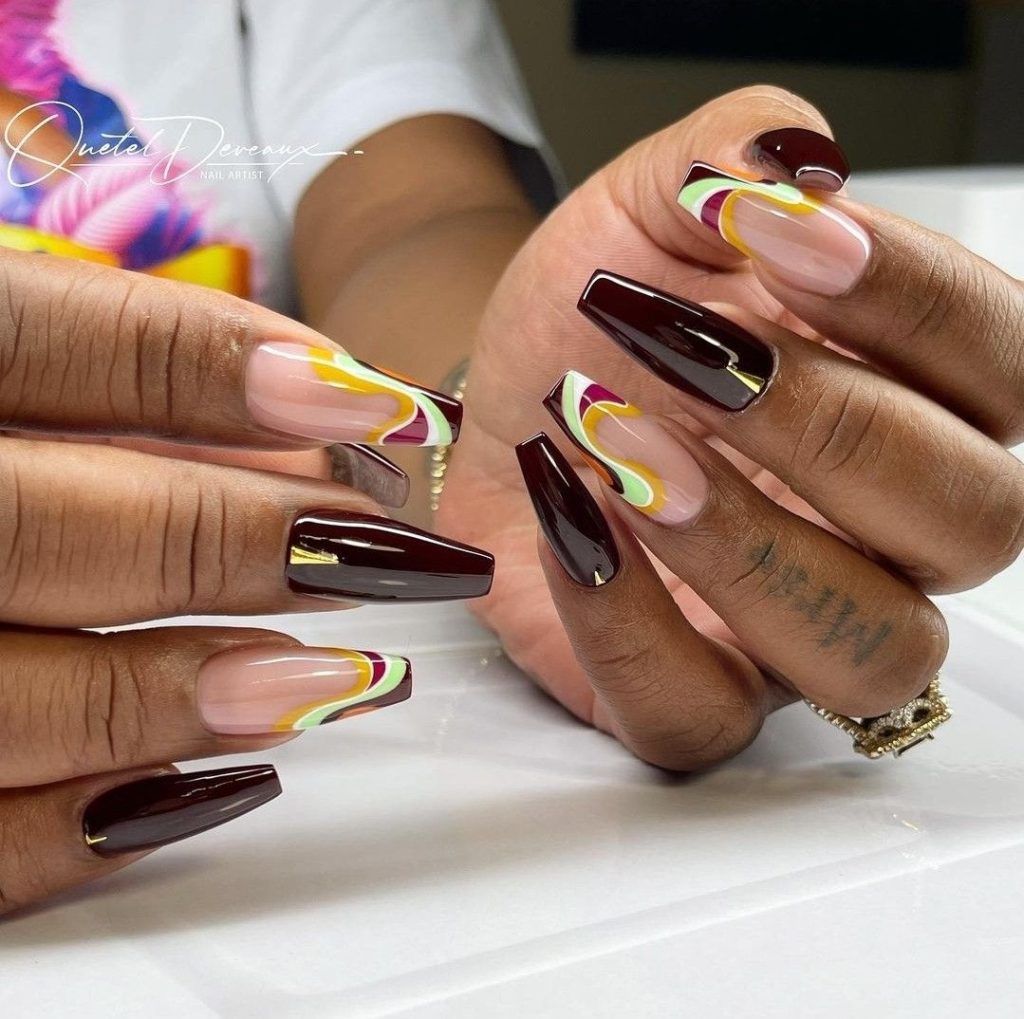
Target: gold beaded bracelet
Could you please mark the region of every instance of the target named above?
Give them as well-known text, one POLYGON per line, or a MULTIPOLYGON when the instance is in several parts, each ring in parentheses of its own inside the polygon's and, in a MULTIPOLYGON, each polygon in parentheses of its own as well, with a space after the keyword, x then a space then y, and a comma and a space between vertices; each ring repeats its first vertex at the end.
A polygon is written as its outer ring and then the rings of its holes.
MULTIPOLYGON (((436 446, 430 454, 429 467, 430 484, 429 489, 429 504, 431 513, 435 513, 439 507, 446 480, 452 448, 452 444, 436 446)), ((464 398, 470 363, 466 360, 458 365, 440 387, 442 391, 460 401, 464 398)))

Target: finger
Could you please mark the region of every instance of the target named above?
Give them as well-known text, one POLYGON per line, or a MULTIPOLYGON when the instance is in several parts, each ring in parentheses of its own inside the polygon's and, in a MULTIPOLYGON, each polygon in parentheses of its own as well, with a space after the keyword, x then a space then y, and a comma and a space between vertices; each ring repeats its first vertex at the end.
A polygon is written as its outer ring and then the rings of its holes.
POLYGON ((80 432, 92 435, 142 435, 176 441, 273 449, 341 442, 426 445, 447 444, 456 440, 462 415, 459 401, 360 362, 322 335, 276 313, 215 290, 66 259, 0 249, 0 419, 6 428, 80 432))
POLYGON ((494 559, 487 553, 377 515, 380 510, 365 497, 330 483, 217 465, 166 459, 112 447, 11 439, 0 441, 0 563, 0 617, 8 622, 40 626, 102 626, 178 614, 246 614, 337 607, 330 599, 349 601, 444 600, 480 596, 489 589, 494 559))
POLYGON ((769 176, 782 181, 800 180, 804 186, 836 190, 845 182, 849 166, 823 115, 807 101, 779 87, 760 85, 733 91, 708 103, 683 120, 638 143, 610 165, 597 177, 610 191, 617 205, 627 211, 657 245, 676 257, 722 267, 736 264, 743 257, 698 223, 681 221, 675 204, 684 174, 695 160, 706 160, 732 167, 751 177, 769 176))
MULTIPOLYGON (((361 492, 383 506, 398 508, 404 506, 409 496, 410 480, 405 471, 382 454, 377 448, 361 444, 333 444, 327 447, 300 451, 258 451, 242 448, 192 446, 144 438, 106 438, 45 435, 48 440, 108 444, 174 458, 246 467, 305 477, 328 478, 337 483, 361 492)), ((29 438, 39 438, 41 433, 21 432, 11 434, 29 438)))
POLYGON ((725 248, 727 242, 749 257, 766 290, 825 337, 879 365, 943 403, 1006 446, 1024 439, 1024 358, 1019 337, 1024 316, 1024 289, 1019 282, 950 239, 886 212, 843 200, 818 200, 791 187, 743 180, 709 167, 696 166, 687 176, 679 200, 725 248))
POLYGON ((875 717, 918 696, 933 678, 946 654, 946 626, 936 608, 916 589, 869 560, 839 538, 773 503, 721 456, 670 420, 650 417, 590 380, 576 395, 578 404, 566 432, 599 470, 599 476, 624 497, 613 502, 646 547, 723 619, 753 658, 784 677, 807 698, 849 715, 875 717))
MULTIPOLYGON (((975 587, 1015 561, 1024 543, 1024 467, 999 445, 938 404, 864 365, 802 338, 762 318, 734 307, 699 305, 609 273, 596 273, 579 307, 616 342, 678 391, 680 408, 710 428, 736 450, 773 473, 843 531, 869 545, 927 591, 949 591, 975 587)), ((548 405, 557 413, 564 399, 569 413, 575 404, 568 391, 581 388, 580 378, 570 373, 568 386, 556 386, 548 405)))
POLYGON ((52 783, 74 777, 218 755, 255 752, 274 746, 301 730, 406 700, 411 692, 411 666, 406 659, 392 655, 335 648, 309 648, 282 634, 269 631, 174 627, 105 634, 24 630, 0 631, 0 705, 0 787, 11 788, 52 783))
POLYGON ((270 764, 203 771, 182 776, 170 768, 91 777, 35 788, 0 792, 0 914, 10 912, 111 873, 139 859, 145 853, 226 823, 272 800, 282 791, 274 768, 270 764))
POLYGON ((548 544, 541 547, 541 559, 551 594, 578 661, 589 680, 614 733, 641 758, 655 765, 678 770, 693 770, 733 755, 753 740, 772 701, 764 678, 756 667, 734 648, 704 638, 686 621, 635 539, 621 526, 617 541, 588 490, 547 436, 542 433, 516 446, 526 484, 548 544))

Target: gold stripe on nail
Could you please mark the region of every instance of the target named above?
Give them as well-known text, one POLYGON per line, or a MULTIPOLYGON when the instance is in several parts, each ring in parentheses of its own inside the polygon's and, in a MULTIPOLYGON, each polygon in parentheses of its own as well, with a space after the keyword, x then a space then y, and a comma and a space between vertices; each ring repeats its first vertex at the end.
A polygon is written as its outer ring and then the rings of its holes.
POLYGON ((339 559, 337 555, 329 552, 311 551, 298 546, 291 546, 289 553, 289 565, 339 565, 339 559))

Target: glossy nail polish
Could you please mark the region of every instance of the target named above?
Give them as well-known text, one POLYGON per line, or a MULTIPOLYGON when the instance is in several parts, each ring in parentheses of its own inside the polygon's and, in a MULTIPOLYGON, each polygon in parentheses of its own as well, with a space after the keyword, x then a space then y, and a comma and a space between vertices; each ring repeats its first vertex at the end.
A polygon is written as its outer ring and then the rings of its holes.
POLYGON ((850 290, 862 276, 868 264, 872 247, 870 237, 860 225, 833 205, 806 195, 792 185, 777 182, 749 180, 701 162, 693 162, 678 196, 678 203, 700 222, 717 233, 736 249, 762 266, 786 286, 823 296, 838 296, 850 290))
POLYGON ((370 495, 378 504, 391 508, 400 508, 406 504, 410 490, 410 480, 406 472, 390 461, 374 447, 361 444, 333 444, 327 448, 331 460, 332 480, 370 495))
POLYGON ((89 803, 83 814, 83 836, 87 845, 102 857, 154 849, 199 834, 236 818, 268 802, 280 794, 281 788, 275 769, 270 764, 150 777, 108 790, 89 803))
POLYGON ((787 176, 799 187, 835 192, 841 189, 849 177, 850 167, 844 152, 834 140, 820 133, 807 129, 791 127, 766 132, 755 138, 751 145, 751 155, 770 172, 787 176))
POLYGON ((655 419, 643 414, 635 406, 577 371, 567 372, 544 400, 544 404, 566 434, 581 451, 601 478, 630 504, 661 524, 679 526, 690 522, 699 514, 707 499, 709 488, 706 476, 694 457, 659 425, 655 419))
POLYGON ((541 528, 555 555, 569 576, 582 586, 595 587, 608 582, 616 575, 620 565, 619 554, 610 528, 593 497, 561 453, 546 434, 540 433, 516 446, 517 457, 541 528))
POLYGON ((292 342, 265 342, 251 354, 246 370, 245 395, 251 417, 261 426, 293 436, 328 442, 351 442, 378 445, 400 444, 419 446, 447 445, 457 440, 463 409, 458 400, 357 360, 338 347, 310 346, 292 342))
POLYGON ((291 589, 304 594, 362 601, 426 601, 463 599, 483 596, 490 590, 495 558, 489 553, 387 518, 328 510, 305 513, 293 523, 289 539, 286 575, 291 589))
POLYGON ((698 304, 665 293, 621 276, 601 270, 594 274, 579 300, 578 309, 620 346, 665 382, 727 410, 740 410, 753 401, 766 387, 775 368, 772 350, 746 330, 698 304))
POLYGON ((224 734, 263 734, 312 728, 355 714, 368 712, 409 699, 412 682, 411 664, 405 658, 377 653, 333 648, 278 647, 235 648, 212 656, 200 667, 197 684, 197 704, 203 722, 212 732, 224 734))

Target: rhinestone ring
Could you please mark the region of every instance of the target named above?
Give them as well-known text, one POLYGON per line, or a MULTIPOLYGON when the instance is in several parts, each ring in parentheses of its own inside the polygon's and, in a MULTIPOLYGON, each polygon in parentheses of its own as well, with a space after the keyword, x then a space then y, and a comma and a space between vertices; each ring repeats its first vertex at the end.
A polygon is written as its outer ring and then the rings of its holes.
POLYGON ((949 720, 952 714, 945 696, 941 692, 938 674, 920 696, 882 716, 857 719, 842 715, 807 701, 808 705, 819 717, 852 736, 855 752, 876 760, 890 753, 896 758, 924 741, 933 739, 934 730, 949 720))

